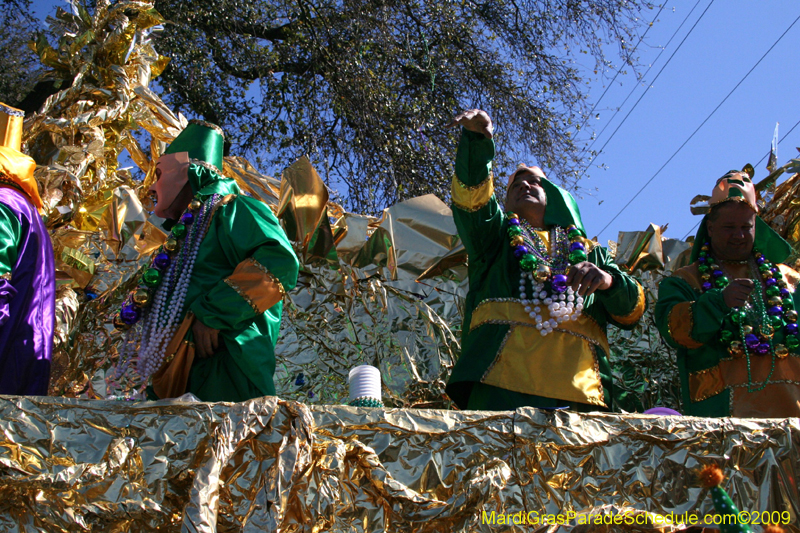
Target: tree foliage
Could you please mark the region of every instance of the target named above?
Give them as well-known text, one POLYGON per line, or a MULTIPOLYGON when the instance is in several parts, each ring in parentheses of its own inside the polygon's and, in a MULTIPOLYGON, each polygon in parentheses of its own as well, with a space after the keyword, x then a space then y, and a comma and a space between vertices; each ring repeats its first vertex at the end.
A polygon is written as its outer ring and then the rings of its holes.
POLYGON ((0 101, 12 105, 17 105, 33 87, 40 70, 37 56, 27 46, 37 28, 36 21, 31 12, 31 0, 0 0, 0 52, 0 101))
POLYGON ((586 112, 584 86, 587 69, 604 70, 610 64, 603 52, 616 49, 623 56, 639 25, 637 16, 647 0, 313 0, 156 0, 156 9, 170 21, 157 44, 161 53, 173 59, 160 79, 167 101, 179 109, 224 126, 234 152, 254 159, 264 171, 277 172, 299 155, 308 154, 332 187, 346 190, 346 204, 355 211, 374 212, 399 200, 431 192, 447 199, 455 147, 454 135, 443 127, 461 108, 480 107, 490 112, 498 129, 499 167, 532 155, 560 179, 574 178, 582 145, 577 139, 586 112))

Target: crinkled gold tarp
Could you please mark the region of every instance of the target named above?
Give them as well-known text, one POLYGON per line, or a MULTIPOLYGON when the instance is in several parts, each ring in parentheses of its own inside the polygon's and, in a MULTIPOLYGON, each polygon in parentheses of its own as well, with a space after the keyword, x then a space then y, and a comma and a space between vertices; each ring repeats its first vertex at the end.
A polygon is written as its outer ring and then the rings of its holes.
POLYGON ((483 519, 504 514, 544 515, 641 513, 649 516, 714 513, 706 490, 697 488, 693 475, 697 467, 715 461, 729 474, 724 487, 742 511, 788 511, 793 515, 789 531, 797 531, 800 423, 797 419, 779 420, 710 419, 519 410, 515 412, 477 412, 363 409, 340 406, 314 406, 267 397, 238 404, 171 402, 126 402, 39 398, 4 397, 0 399, 0 527, 4 531, 338 531, 476 532, 487 531, 676 531, 683 527, 630 526, 578 527, 578 520, 553 530, 533 525, 514 527, 481 523, 483 519))

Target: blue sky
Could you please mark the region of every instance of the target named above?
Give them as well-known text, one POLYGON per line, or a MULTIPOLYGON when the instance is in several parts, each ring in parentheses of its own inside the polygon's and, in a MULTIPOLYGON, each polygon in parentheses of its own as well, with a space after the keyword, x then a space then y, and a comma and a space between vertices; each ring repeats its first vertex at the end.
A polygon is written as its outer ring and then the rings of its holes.
MULTIPOLYGON (((593 192, 579 200, 587 233, 603 242, 616 239, 619 231, 644 230, 649 223, 670 225, 666 237, 683 238, 699 220, 689 212, 689 201, 697 194, 708 194, 716 179, 730 169, 756 163, 768 152, 776 122, 780 122, 780 138, 800 121, 800 99, 796 94, 800 79, 797 42, 800 38, 800 22, 790 26, 800 15, 800 3, 796 0, 669 0, 637 50, 641 73, 652 67, 641 83, 630 73, 619 77, 609 86, 610 77, 591 84, 590 101, 598 104, 590 124, 598 134, 606 126, 593 148, 598 149, 608 142, 580 184, 593 192), (644 184, 650 180, 740 81, 739 87, 627 208, 622 210, 644 184), (663 71, 612 138, 608 139, 663 66, 663 71), (792 27, 742 83, 742 79, 789 27, 792 27), (632 94, 616 116, 614 111, 632 94)), ((779 145, 779 165, 794 157, 800 144, 800 125, 779 145)), ((34 0, 34 10, 42 18, 66 2, 59 0, 34 0)), ((756 168, 756 179, 766 177, 765 160, 756 168)), ((649 22, 659 7, 642 15, 649 22)))
MULTIPOLYGON (((580 203, 588 234, 599 235, 601 244, 617 237, 617 231, 644 230, 649 223, 669 224, 666 237, 683 238, 699 221, 689 211, 689 201, 697 194, 709 194, 714 182, 728 170, 756 163, 768 152, 776 122, 780 122, 779 137, 783 137, 800 119, 800 100, 796 92, 800 76, 797 66, 800 22, 796 23, 739 87, 649 185, 605 231, 601 231, 647 181, 651 179, 800 15, 800 4, 795 0, 701 0, 668 48, 657 58, 661 46, 665 45, 695 4, 697 0, 669 1, 638 51, 645 70, 652 63, 651 71, 594 146, 600 148, 685 36, 686 40, 595 162, 607 166, 605 170, 590 168, 591 177, 581 184, 587 188, 598 188, 593 197, 584 196, 580 203), (707 10, 692 31, 688 32, 708 6, 707 10)), ((597 133, 611 120, 615 109, 637 84, 633 75, 618 79, 598 105, 600 118, 593 120, 597 133)), ((797 155, 796 146, 800 146, 800 125, 779 144, 778 159, 780 165, 797 155)), ((765 161, 756 168, 756 179, 766 177, 765 161)), ((591 89, 594 100, 599 98, 604 88, 598 84, 591 89)))

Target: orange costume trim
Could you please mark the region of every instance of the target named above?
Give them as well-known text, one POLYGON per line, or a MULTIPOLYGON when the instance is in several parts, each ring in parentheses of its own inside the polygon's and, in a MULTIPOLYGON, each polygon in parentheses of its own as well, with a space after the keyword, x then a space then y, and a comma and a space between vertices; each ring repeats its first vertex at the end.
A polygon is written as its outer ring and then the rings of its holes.
POLYGON ((668 326, 669 332, 673 339, 679 344, 689 349, 696 349, 704 345, 696 341, 690 336, 694 325, 692 310, 692 306, 694 302, 682 302, 675 305, 670 312, 668 320, 668 326))
POLYGON ((253 309, 257 313, 261 314, 283 299, 286 293, 280 281, 255 259, 251 257, 241 262, 230 276, 224 279, 224 282, 236 291, 253 309))

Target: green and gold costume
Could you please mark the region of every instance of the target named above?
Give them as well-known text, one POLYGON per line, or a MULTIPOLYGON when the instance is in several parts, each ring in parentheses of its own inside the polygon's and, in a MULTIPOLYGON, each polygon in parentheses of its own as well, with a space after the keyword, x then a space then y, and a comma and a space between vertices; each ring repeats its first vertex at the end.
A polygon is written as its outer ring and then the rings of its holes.
MULTIPOLYGON (((586 299, 583 313, 577 321, 562 322, 551 334, 542 337, 520 299, 519 283, 521 272, 506 235, 506 214, 502 211, 494 193, 491 165, 494 154, 494 142, 481 134, 463 130, 458 149, 452 191, 453 212, 459 233, 469 255, 469 289, 463 325, 461 354, 448 383, 447 392, 460 408, 504 410, 525 406, 544 407, 570 407, 580 410, 612 408, 611 374, 606 326, 611 323, 623 328, 633 327, 645 310, 645 295, 639 283, 616 266, 605 249, 586 239, 577 204, 568 192, 542 178, 542 185, 547 196, 545 224, 566 227, 574 223, 583 236, 589 260, 613 277, 613 286, 607 290, 596 292, 586 299)), ((544 319, 550 318, 545 308, 544 319)))
MULTIPOLYGON (((216 193, 224 197, 214 212, 207 232, 200 245, 181 314, 185 316, 189 310, 206 326, 219 330, 219 349, 209 358, 194 357, 185 390, 205 401, 242 401, 256 397, 275 394, 273 378, 276 363, 274 349, 280 329, 282 310, 282 296, 297 283, 299 264, 292 247, 277 218, 265 203, 242 194, 234 180, 222 176, 218 169, 222 166, 222 138, 209 133, 212 127, 191 123, 170 146, 166 153, 188 152, 190 159, 188 176, 195 198, 203 202, 216 193)), ((183 341, 191 345, 193 335, 189 329, 183 341)))
MULTIPOLYGON (((656 310, 656 322, 662 336, 667 343, 678 350, 677 360, 682 390, 683 413, 691 416, 714 417, 734 416, 741 417, 779 417, 800 416, 800 349, 796 346, 781 356, 771 353, 761 355, 731 352, 721 338, 722 330, 738 331, 739 326, 731 321, 731 309, 724 303, 723 288, 703 288, 699 258, 702 248, 708 239, 707 220, 705 216, 696 237, 691 257, 692 263, 661 282, 656 310)), ((788 298, 794 307, 795 291, 800 275, 782 263, 791 254, 791 247, 761 219, 756 217, 755 248, 770 262, 776 265, 787 288, 791 293, 788 298)), ((776 327, 771 341, 773 346, 791 344, 784 327, 776 327)), ((754 292, 765 290, 756 273, 754 292)))

